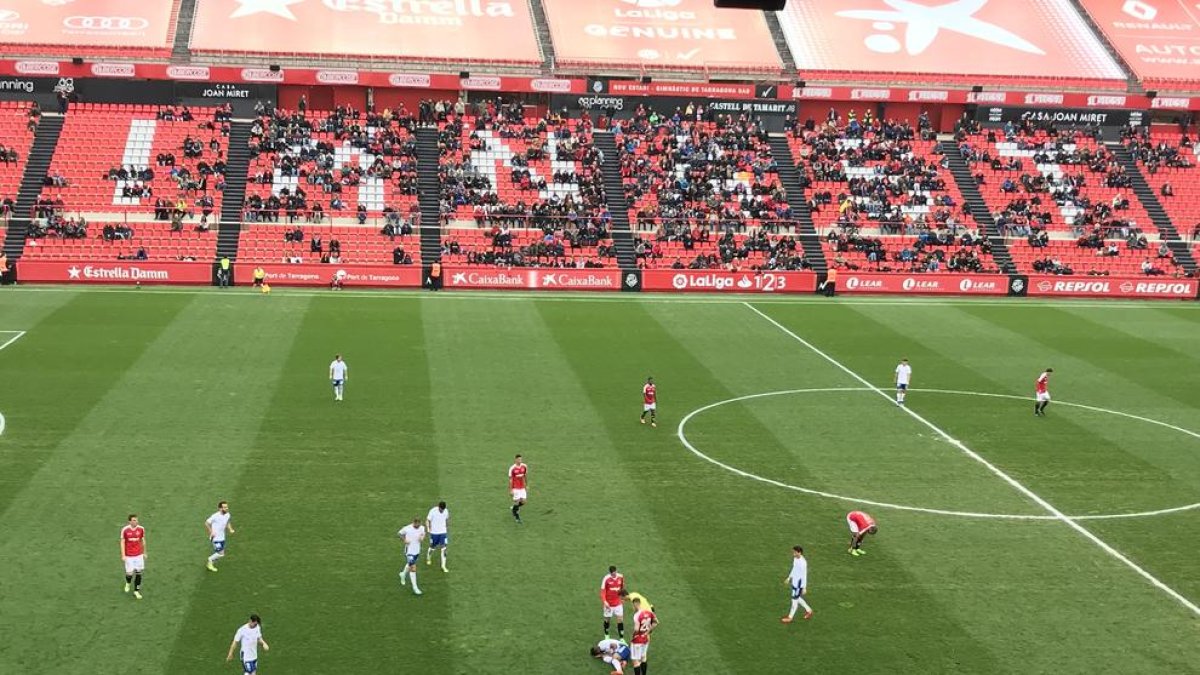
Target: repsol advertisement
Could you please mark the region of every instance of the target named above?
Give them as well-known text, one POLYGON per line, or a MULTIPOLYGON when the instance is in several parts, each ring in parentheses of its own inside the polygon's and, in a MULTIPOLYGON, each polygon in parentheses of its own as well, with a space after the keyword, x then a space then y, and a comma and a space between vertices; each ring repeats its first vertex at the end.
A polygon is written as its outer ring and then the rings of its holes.
POLYGON ((651 107, 661 115, 671 115, 676 109, 685 110, 690 105, 703 106, 706 112, 705 119, 713 119, 718 115, 728 115, 737 116, 745 114, 761 118, 765 126, 772 131, 782 131, 785 117, 796 115, 797 106, 795 101, 737 99, 717 99, 651 96, 625 96, 602 93, 587 93, 576 95, 559 94, 551 96, 551 105, 556 110, 566 109, 574 116, 585 110, 590 112, 594 118, 597 114, 609 114, 618 119, 631 118, 639 103, 651 107))
POLYGON ((1139 110, 1088 108, 1035 108, 1006 106, 981 106, 976 109, 975 120, 986 126, 999 126, 1011 121, 1015 124, 1027 119, 1037 124, 1049 123, 1054 126, 1063 128, 1093 126, 1109 127, 1142 126, 1150 121, 1145 112, 1139 110))

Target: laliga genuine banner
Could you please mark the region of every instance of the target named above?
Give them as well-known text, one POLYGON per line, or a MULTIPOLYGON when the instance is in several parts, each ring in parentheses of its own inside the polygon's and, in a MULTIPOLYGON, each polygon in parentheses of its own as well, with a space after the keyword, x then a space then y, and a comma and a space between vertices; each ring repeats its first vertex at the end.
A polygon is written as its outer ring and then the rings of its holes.
POLYGON ((213 264, 208 262, 189 262, 119 261, 105 262, 20 260, 17 264, 18 277, 22 282, 102 284, 212 284, 213 264))
POLYGON ((1178 81, 1199 81, 1200 75, 1200 4, 1192 0, 1083 0, 1083 6, 1136 74, 1144 80, 1178 81))
MULTIPOLYGON (((538 64, 541 60, 527 0, 198 0, 190 47, 196 51, 382 57, 462 62, 515 61, 538 64)), ((332 75, 323 84, 358 84, 332 75)), ((150 5, 164 0, 141 0, 150 5)))
POLYGON ((1121 69, 1068 0, 805 0, 791 3, 778 16, 799 70, 810 71, 976 75, 983 77, 1125 80, 1121 69))
POLYGON ((902 294, 994 295, 1005 295, 1009 294, 1008 277, 1000 274, 982 275, 950 274, 913 274, 840 272, 836 291, 852 293, 902 294))
POLYGON ((1029 281, 1028 296, 1086 297, 1113 297, 1155 299, 1197 299, 1200 281, 1193 279, 1178 279, 1159 277, 1137 277, 1131 278, 1068 276, 1030 276, 1029 281))
POLYGON ((234 265, 234 283, 241 285, 253 284, 255 267, 262 267, 268 284, 282 286, 329 286, 335 275, 340 276, 345 287, 418 288, 423 282, 421 266, 365 265, 299 264, 257 264, 244 262, 234 265))
POLYGON ((605 63, 627 68, 640 66, 705 67, 735 66, 777 70, 782 66, 762 12, 714 8, 712 0, 543 0, 557 56, 561 63, 605 63))
POLYGON ((70 0, 5 0, 0 6, 0 43, 27 45, 118 47, 168 48, 176 0, 90 0, 74 2, 70 0))
POLYGON ((643 270, 642 275, 642 290, 649 291, 713 292, 728 293, 813 293, 816 285, 816 275, 811 272, 733 272, 721 270, 643 270))

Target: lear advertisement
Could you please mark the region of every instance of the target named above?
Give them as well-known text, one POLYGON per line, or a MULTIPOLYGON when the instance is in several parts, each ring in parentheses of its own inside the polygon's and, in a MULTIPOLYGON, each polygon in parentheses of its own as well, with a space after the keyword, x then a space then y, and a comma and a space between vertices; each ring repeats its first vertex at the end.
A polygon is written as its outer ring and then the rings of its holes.
POLYGON ((5 0, 0 6, 0 42, 10 44, 68 46, 168 48, 175 3, 168 0, 89 0, 85 2, 73 2, 60 0, 5 0))
POLYGON ((474 289, 616 291, 621 291, 622 272, 616 269, 585 269, 517 268, 507 269, 480 267, 464 268, 451 267, 443 269, 443 288, 474 289))
POLYGON ((648 65, 701 68, 725 64, 775 70, 782 66, 762 12, 716 9, 711 0, 543 0, 559 62, 604 63, 623 66, 627 68, 648 65))
POLYGON ((1200 81, 1200 26, 1196 23, 1200 15, 1200 3, 1190 0, 1083 0, 1083 6, 1138 76, 1147 80, 1172 81, 1200 81))
POLYGON ((527 0, 198 0, 190 46, 197 51, 216 52, 276 53, 444 60, 457 62, 508 61, 539 64, 541 60, 527 0))
POLYGON ((212 264, 204 262, 174 262, 128 261, 101 262, 91 261, 47 261, 21 260, 17 265, 18 278, 23 282, 86 284, 113 284, 134 285, 165 284, 208 284, 212 282, 212 264))
POLYGON ((888 72, 970 75, 990 77, 1124 80, 1123 72, 1068 0, 942 0, 938 2, 901 0, 808 0, 790 3, 778 15, 792 53, 801 71, 888 72))
POLYGON ((815 289, 816 275, 810 272, 761 272, 757 271, 737 272, 718 270, 645 270, 642 275, 642 289, 647 291, 709 292, 724 293, 812 293, 815 289))
POLYGON ((1002 275, 964 275, 948 273, 942 274, 914 274, 841 272, 837 284, 837 291, 849 293, 901 294, 950 294, 973 295, 1004 295, 1008 293, 1007 277, 1002 275))
POLYGON ((261 267, 269 284, 281 286, 329 286, 337 276, 345 287, 417 288, 422 285, 422 269, 418 266, 306 264, 268 264, 238 263, 234 270, 235 284, 246 285, 253 283, 255 269, 261 267))
POLYGON ((1029 278, 1029 296, 1106 297, 1182 299, 1193 299, 1197 298, 1200 281, 1193 279, 1183 279, 1144 277, 1127 278, 1072 276, 1034 276, 1029 278))

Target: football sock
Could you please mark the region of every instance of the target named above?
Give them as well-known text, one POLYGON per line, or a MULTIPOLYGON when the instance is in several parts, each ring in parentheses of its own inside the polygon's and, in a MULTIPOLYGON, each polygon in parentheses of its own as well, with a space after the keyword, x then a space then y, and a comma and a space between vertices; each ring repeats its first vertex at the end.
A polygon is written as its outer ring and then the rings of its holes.
POLYGON ((414 592, 419 591, 417 583, 417 576, 415 571, 410 571, 409 575, 412 585, 414 592))
POLYGON ((801 597, 793 600, 793 604, 792 611, 794 613, 797 605, 804 608, 805 612, 810 612, 811 608, 803 598, 801 597))
POLYGON ((137 572, 134 576, 134 591, 140 591, 142 580, 142 574, 137 572))
POLYGON ((221 553, 214 553, 207 558, 208 562, 211 563, 215 561, 221 557, 221 553))
POLYGON ((399 575, 401 585, 406 585, 406 575, 408 571, 407 567, 404 567, 399 575))
POLYGON ((603 623, 604 631, 605 636, 608 637, 610 633, 610 621, 606 619, 603 623))
POLYGON ((127 584, 132 583, 133 577, 132 575, 127 575, 125 576, 126 582, 127 584))
POLYGON ((443 547, 440 552, 441 564, 442 568, 446 570, 447 564, 447 550, 443 547))
POLYGON ((623 622, 618 622, 617 626, 618 634, 619 639, 623 639, 624 635, 624 626, 623 622))

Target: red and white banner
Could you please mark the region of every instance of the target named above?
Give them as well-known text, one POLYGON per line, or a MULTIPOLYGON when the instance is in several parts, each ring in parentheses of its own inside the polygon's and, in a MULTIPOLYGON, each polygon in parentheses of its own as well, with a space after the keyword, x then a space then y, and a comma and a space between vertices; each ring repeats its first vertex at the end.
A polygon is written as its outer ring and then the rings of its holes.
POLYGON ((443 272, 443 287, 447 289, 488 289, 539 290, 621 291, 622 273, 619 269, 580 269, 524 268, 505 269, 482 267, 444 267, 443 272))
POLYGON ((840 272, 836 291, 848 293, 898 294, 995 295, 1008 295, 1008 277, 1000 274, 984 275, 971 275, 946 273, 930 274, 870 273, 840 272))
POLYGON ((1200 5, 1192 0, 1081 0, 1084 7, 1117 50, 1138 76, 1145 80, 1172 81, 1200 81, 1200 5))
POLYGON ((756 87, 752 84, 693 82, 663 82, 653 81, 646 84, 636 81, 613 80, 608 83, 608 88, 604 95, 625 96, 659 96, 734 99, 752 99, 756 97, 756 87))
POLYGON ((802 0, 790 3, 778 16, 799 70, 810 76, 813 71, 973 75, 988 78, 1063 78, 1071 80, 1125 80, 1121 69, 1068 0, 802 0))
MULTIPOLYGON (((541 63, 541 57, 527 0, 198 0, 190 47, 200 52, 238 52, 260 54, 301 54, 342 57, 355 56, 467 62, 502 62, 541 63)), ((136 0, 146 4, 168 4, 161 0, 136 0)))
POLYGON ((782 85, 779 92, 781 98, 793 98, 799 100, 812 100, 911 103, 927 103, 974 104, 994 106, 1091 108, 1110 109, 1144 109, 1157 108, 1188 109, 1194 102, 1190 99, 1165 99, 1162 104, 1143 95, 1112 92, 1101 93, 1005 90, 973 92, 964 89, 809 85, 804 87, 782 85))
POLYGON ((1194 279, 1180 279, 1157 277, 1140 277, 1128 278, 1073 276, 1030 276, 1029 281, 1028 296, 1076 297, 1099 297, 1187 299, 1197 299, 1200 281, 1194 279))
POLYGON ((613 64, 626 68, 633 66, 687 68, 732 67, 779 71, 781 63, 762 12, 714 8, 712 0, 543 0, 559 63, 613 64))
POLYGON ((87 284, 121 284, 125 285, 144 284, 211 284, 213 279, 213 265, 207 262, 194 262, 114 261, 110 262, 84 261, 52 261, 22 260, 17 263, 18 278, 22 282, 87 284))
POLYGON ((82 2, 67 0, 6 0, 0 8, 0 42, 5 44, 48 45, 71 48, 82 46, 123 48, 168 48, 177 0, 89 0, 82 2))
POLYGON ((262 267, 268 284, 282 286, 329 286, 335 276, 340 276, 344 287, 416 288, 422 286, 422 270, 420 266, 304 264, 257 264, 243 262, 234 265, 234 282, 240 285, 250 285, 253 281, 255 268, 262 267))
POLYGON ((811 272, 734 272, 719 270, 646 270, 642 272, 642 290, 649 291, 711 292, 718 293, 813 293, 816 286, 816 275, 811 272))

